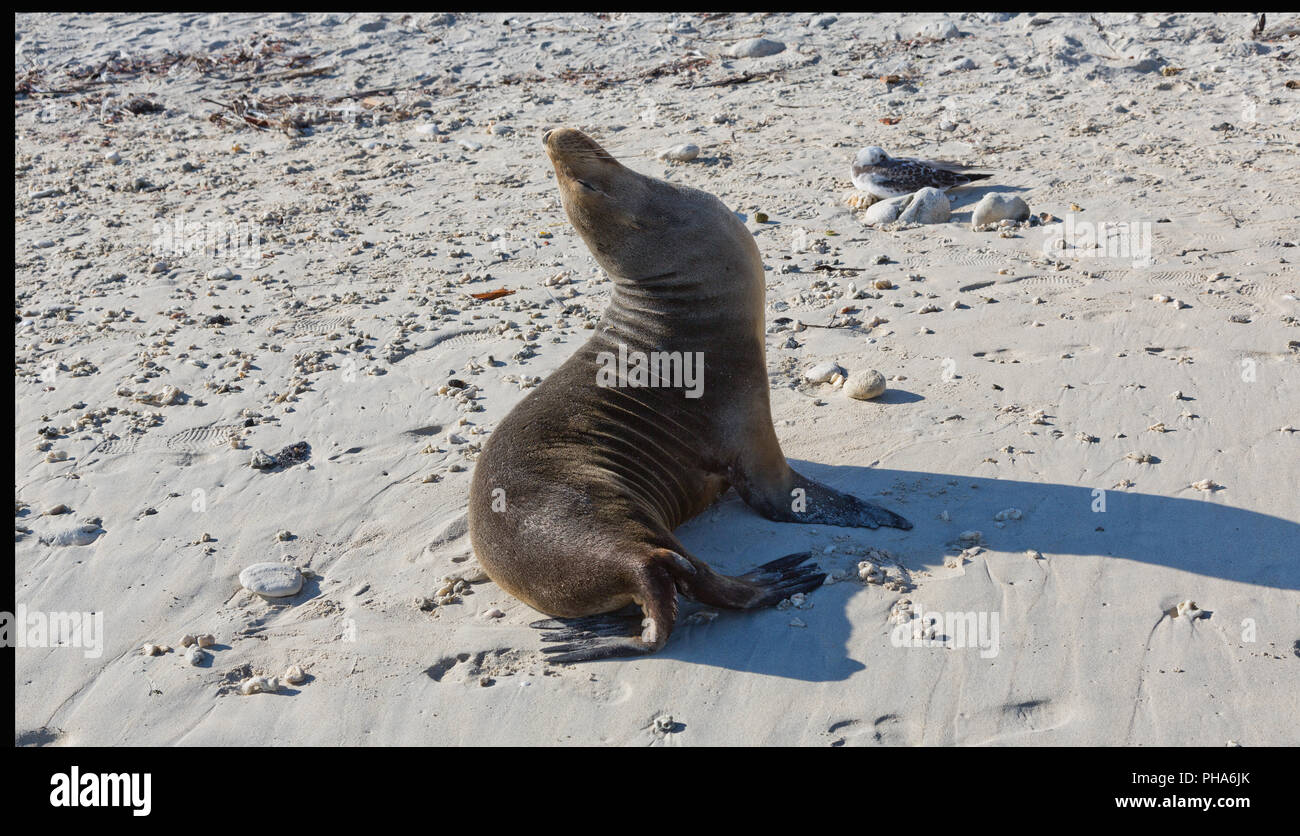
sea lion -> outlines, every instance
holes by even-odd
[[[712,194],[634,173],[579,130],[558,127],[543,134],[567,216],[614,285],[611,301],[592,338],[512,410],[491,434],[476,464],[470,493],[469,526],[474,552],[489,576],[506,591],[553,618],[533,624],[546,631],[548,661],[567,662],[652,652],[662,647],[673,629],[679,593],[707,605],[740,610],[767,606],[820,585],[824,577],[803,553],[780,558],[739,577],[722,576],[686,549],[671,533],[733,486],[746,503],[771,520],[851,526],[912,528],[902,516],[802,477],[786,464],[770,414],[764,335],[764,269],[752,233]],[[628,617],[604,616],[634,603],[642,612]]]

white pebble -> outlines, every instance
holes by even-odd
[[[862,370],[849,375],[843,386],[845,394],[852,398],[862,400],[875,398],[885,393],[887,387],[885,377],[877,370]]]
[[[239,576],[240,584],[250,591],[266,597],[283,597],[295,595],[300,591],[303,581],[302,574],[297,568],[285,563],[264,562],[251,565],[243,570]]]
[[[835,376],[847,374],[843,368],[833,361],[826,361],[811,367],[805,371],[804,377],[807,382],[820,384],[831,381]]]
[[[239,687],[239,692],[244,696],[266,692],[274,692],[279,690],[279,685],[278,680],[274,677],[253,676],[241,683]]]
[[[778,54],[786,49],[785,43],[763,38],[753,38],[733,44],[728,51],[729,56],[738,58],[743,57],[749,58],[764,57]]]
[[[659,155],[659,159],[669,161],[684,162],[696,159],[700,155],[700,150],[699,146],[692,143],[684,143],[663,150]]]

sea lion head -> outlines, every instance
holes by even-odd
[[[681,187],[641,174],[624,166],[588,135],[576,129],[561,127],[545,131],[541,139],[552,163],[566,214],[600,265],[614,278],[631,280],[689,269],[691,260],[704,257],[716,258],[720,247],[733,245],[757,251],[747,230],[718,199],[702,191]]]

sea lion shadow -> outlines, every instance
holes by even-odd
[[[721,612],[707,623],[692,623],[691,613],[700,609],[689,605],[682,607],[683,623],[676,628],[669,643],[647,661],[664,659],[811,682],[841,681],[866,668],[864,664],[845,653],[852,625],[845,614],[851,591],[847,583],[815,591],[808,598],[816,603],[809,609],[800,609]]]
[[[983,533],[982,545],[992,553],[1040,552],[1049,563],[1091,557],[1147,563],[1217,579],[1285,590],[1300,590],[1300,566],[1295,545],[1300,539],[1300,522],[1223,504],[1228,492],[1205,494],[1188,487],[1186,498],[1110,489],[1116,479],[1106,478],[1103,485],[1043,483],[939,473],[838,465],[792,460],[791,465],[805,476],[900,513],[914,524],[913,530],[849,528],[769,522],[756,515],[731,492],[717,507],[677,531],[686,545],[717,569],[731,574],[786,553],[808,550],[823,568],[851,569],[855,560],[823,552],[839,535],[854,533],[848,544],[885,548],[910,570],[942,568],[944,555],[959,553],[958,535],[975,529]],[[856,631],[886,629],[887,625],[850,623],[846,608],[854,595],[878,593],[883,587],[866,587],[852,577],[808,594],[813,608],[722,613],[706,624],[692,624],[687,608],[671,642],[658,655],[682,661],[809,681],[841,681],[865,666],[854,657],[850,636]],[[736,534],[725,541],[739,553],[725,558],[709,554],[720,526]],[[1008,509],[1020,510],[1020,518],[998,522],[993,517]],[[1165,587],[1151,589],[1153,607],[1159,609]],[[1187,583],[1171,574],[1169,588]],[[790,626],[795,618],[808,626]]]
[[[1204,493],[1189,487],[1178,497],[1111,488],[1117,478],[1099,478],[1099,484],[1058,484],[913,471],[791,462],[795,468],[838,489],[881,504],[908,517],[916,528],[890,537],[909,566],[908,554],[951,543],[965,530],[983,531],[985,548],[1001,551],[1036,551],[1060,558],[1096,555],[1148,563],[1225,580],[1280,589],[1300,590],[1300,560],[1296,559],[1296,543],[1300,541],[1300,522],[1226,505],[1227,491]],[[1020,510],[1022,519],[997,522],[994,515],[1012,508]],[[946,509],[950,522],[937,518]],[[872,495],[884,488],[889,495]]]

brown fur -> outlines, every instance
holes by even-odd
[[[774,603],[772,596],[809,573],[724,577],[687,552],[671,531],[707,507],[733,483],[748,503],[774,519],[836,523],[823,513],[800,517],[789,510],[791,490],[800,487],[827,503],[853,500],[798,476],[785,462],[771,421],[764,347],[764,283],[762,262],[752,233],[714,196],[640,175],[621,165],[582,132],[560,128],[544,137],[567,216],[615,285],[612,301],[593,337],[509,413],[492,434],[477,463],[470,494],[470,531],[475,553],[490,577],[512,594],[544,613],[565,618],[610,612],[636,602],[648,619],[643,636],[617,642],[583,658],[656,650],[667,640],[676,614],[676,591],[716,607],[743,608]],[[620,343],[630,350],[704,352],[703,393],[688,399],[680,388],[598,387],[598,352],[618,353]],[[504,510],[492,510],[496,490],[503,491]]]

